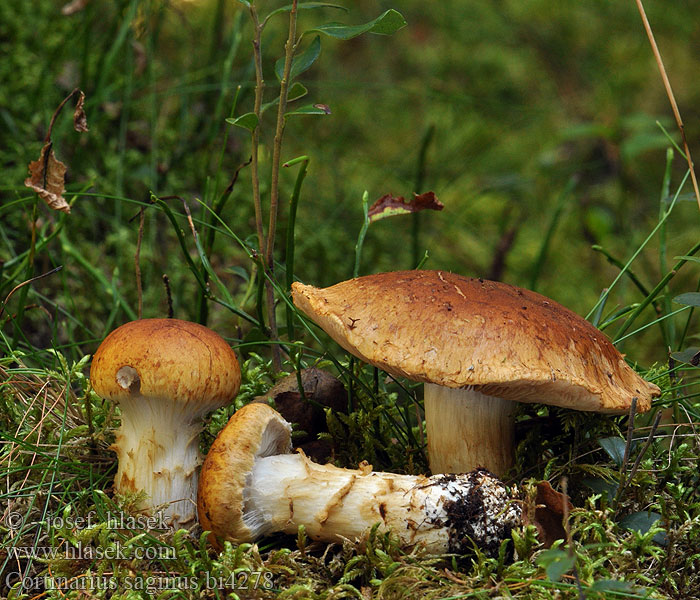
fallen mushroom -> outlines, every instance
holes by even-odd
[[[603,333],[576,314],[544,296],[503,283],[463,277],[442,271],[410,271],[384,273],[356,278],[324,289],[293,283],[293,302],[347,351],[393,375],[424,382],[425,414],[430,465],[433,473],[464,472],[482,466],[501,476],[513,465],[513,401],[544,403],[578,410],[617,414],[628,412],[632,399],[637,398],[637,411],[649,410],[652,398],[660,394],[659,388],[638,376]]]
[[[330,542],[359,538],[378,522],[382,531],[391,529],[405,545],[424,544],[432,553],[463,552],[473,549],[474,544],[490,555],[497,554],[501,541],[510,537],[510,530],[521,523],[521,508],[502,483],[486,470],[477,470],[470,473],[432,476],[413,476],[371,471],[371,467],[355,470],[313,463],[302,453],[291,454],[291,425],[269,406],[261,403],[251,403],[236,412],[214,442],[201,469],[198,493],[198,511],[200,526],[213,532],[212,541],[219,549],[225,540],[237,543],[250,542],[273,532],[296,534],[301,524],[312,539]]]
[[[118,469],[114,486],[120,493],[144,490],[149,499],[142,508],[147,509],[166,504],[163,514],[177,527],[192,521],[196,510],[197,468],[201,463],[198,442],[202,419],[207,413],[228,403],[235,397],[240,386],[240,369],[234,352],[218,334],[198,324],[174,319],[143,319],[125,324],[110,333],[95,352],[91,367],[91,381],[94,389],[101,397],[120,403],[121,423],[112,448],[118,455]]]

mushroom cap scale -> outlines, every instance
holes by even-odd
[[[119,401],[136,393],[145,398],[149,397],[176,400],[197,417],[226,404],[239,392],[241,378],[239,365],[233,350],[218,334],[199,324],[175,319],[143,319],[124,324],[110,333],[101,344],[94,356],[91,368],[91,381],[96,392],[103,398]]]
[[[416,271],[382,273],[357,278],[323,289],[293,283],[292,290],[294,303],[347,351],[393,375],[452,388],[473,388],[485,394],[523,402],[540,402],[574,409],[610,413],[622,413],[628,410],[633,397],[637,397],[637,409],[644,412],[650,408],[651,398],[659,395],[659,388],[643,379],[632,369],[605,335],[577,314],[542,295],[504,283],[463,277],[445,271]]]

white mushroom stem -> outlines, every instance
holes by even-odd
[[[382,531],[390,528],[406,546],[424,542],[429,551],[436,553],[459,552],[473,548],[474,543],[490,554],[497,552],[500,542],[508,536],[511,528],[520,522],[520,506],[512,500],[503,484],[484,470],[466,474],[425,477],[347,469],[313,463],[302,454],[283,454],[256,459],[243,493],[243,522],[250,530],[253,539],[277,531],[296,534],[302,524],[310,538],[330,542],[359,538],[378,522]]]
[[[502,477],[513,464],[514,448],[514,405],[512,401],[485,395],[472,389],[455,389],[433,384],[425,384],[424,393],[425,419],[430,465],[432,473],[461,473],[482,467]]]
[[[197,441],[202,428],[200,415],[188,414],[186,409],[169,399],[146,398],[137,393],[132,393],[130,397],[120,401],[121,423],[112,448],[118,455],[118,469],[114,484],[120,493],[143,491],[148,496],[140,508],[144,509],[161,508],[166,521],[176,528],[194,520],[196,513],[197,467],[202,463]]]

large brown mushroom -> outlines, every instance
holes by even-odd
[[[501,542],[509,537],[511,529],[521,523],[521,506],[498,479],[484,469],[459,475],[414,476],[372,471],[369,465],[357,470],[313,463],[302,453],[291,454],[291,425],[267,404],[251,403],[236,412],[214,442],[202,466],[198,492],[198,512],[200,525],[214,534],[210,539],[219,549],[226,540],[234,543],[251,542],[274,531],[296,534],[302,524],[311,539],[332,542],[360,538],[374,525],[378,523],[381,531],[392,530],[404,545],[424,544],[428,551],[439,553],[451,552],[462,553],[473,548],[474,544],[490,555],[497,555]]]
[[[357,278],[323,289],[296,283],[292,287],[294,303],[349,352],[395,376],[425,382],[425,412],[430,464],[434,473],[465,472],[480,466],[502,476],[513,463],[513,401],[543,403],[580,410],[614,414],[627,412],[634,397],[639,411],[648,411],[652,398],[660,394],[659,388],[641,378],[626,362],[605,335],[585,320],[554,301],[539,294],[504,283],[462,277],[447,271],[413,271],[383,273]]]
[[[112,448],[117,454],[119,463],[114,488],[123,493],[144,490],[148,499],[143,509],[166,505],[163,513],[175,527],[185,525],[194,519],[196,510],[197,468],[201,463],[198,445],[203,418],[207,413],[232,401],[240,387],[241,375],[237,359],[232,349],[218,334],[199,324],[173,319],[143,319],[125,324],[110,333],[98,348],[91,365],[91,382],[96,392],[104,398],[119,403],[121,414],[121,424]]]

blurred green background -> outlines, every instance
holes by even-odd
[[[418,248],[430,254],[424,268],[449,269],[464,275],[489,277],[536,289],[585,315],[619,270],[591,247],[597,244],[624,263],[649,234],[666,204],[661,190],[670,142],[657,123],[680,138],[634,2],[533,0],[404,2],[346,1],[348,13],[332,9],[301,12],[299,31],[330,20],[363,24],[390,7],[401,11],[409,25],[392,36],[365,35],[345,43],[322,37],[321,58],[300,79],[310,92],[306,101],[329,104],[333,114],[289,119],[282,160],[309,155],[309,173],[302,191],[296,228],[296,277],[323,286],[351,277],[355,242],[362,223],[362,193],[367,189],[371,202],[386,193],[407,196],[432,189],[445,206],[442,212],[421,212]],[[92,349],[105,332],[129,318],[126,306],[135,312],[137,297],[134,268],[139,202],[148,202],[150,192],[186,200],[195,218],[207,216],[198,204],[219,195],[251,153],[248,133],[226,124],[239,85],[238,114],[251,110],[253,72],[250,22],[243,6],[232,0],[92,0],[70,3],[73,14],[61,14],[66,3],[54,0],[0,2],[0,157],[3,167],[0,246],[2,298],[29,274],[19,259],[31,245],[31,225],[35,195],[22,185],[29,161],[37,158],[53,111],[74,86],[86,92],[89,134],[73,133],[67,109],[52,132],[56,155],[68,165],[67,186],[72,215],[53,214],[42,203],[38,210],[39,238],[49,240],[37,250],[32,275],[62,264],[62,272],[32,284],[21,335],[6,322],[5,332],[29,347],[56,347],[76,357]],[[693,151],[700,132],[700,22],[695,17],[700,3],[649,2],[645,5],[670,77]],[[163,212],[148,209],[141,256],[145,316],[164,316],[167,310],[161,275],[170,276],[176,317],[196,319],[196,285]],[[632,268],[650,289],[678,256],[698,240],[698,208],[688,184],[667,224],[665,260],[660,260],[658,237],[652,240]],[[360,274],[415,267],[411,216],[399,216],[371,225],[365,242]],[[236,243],[219,234],[210,261],[232,294],[253,312],[246,294],[251,264]],[[221,217],[238,236],[256,243],[249,168],[243,168]],[[286,23],[280,17],[264,32],[263,49],[269,100],[275,93],[274,61],[282,56]],[[226,310],[212,305],[209,324],[236,340],[246,336],[246,325]],[[648,331],[631,354],[641,359],[665,360],[656,329]],[[607,303],[606,311],[641,300],[644,296],[625,278]],[[689,268],[674,278],[670,295],[697,289],[697,271]],[[281,230],[284,235],[288,202],[297,171],[283,168]],[[271,124],[267,124],[260,156],[265,182],[270,160]],[[674,193],[688,167],[676,151],[670,190]],[[20,294],[14,294],[6,310],[17,313]],[[261,1],[262,15],[281,4]],[[277,259],[284,260],[284,243],[277,243]],[[172,199],[173,210],[182,211],[181,200]]]

